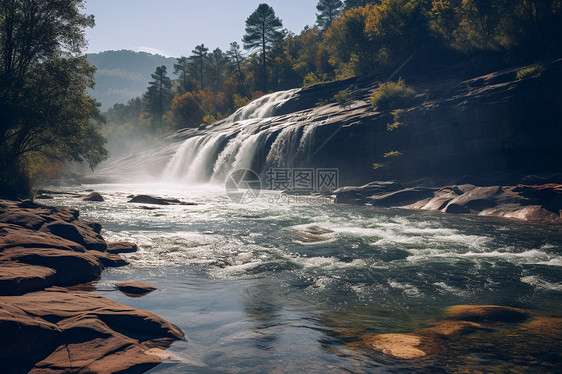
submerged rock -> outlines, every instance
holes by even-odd
[[[143,296],[157,289],[158,288],[143,283],[137,282],[125,282],[121,283],[116,283],[115,285],[120,291],[129,296]]]
[[[105,200],[102,195],[97,192],[91,192],[91,193],[83,197],[82,200],[86,201],[95,202],[104,202]]]
[[[378,334],[364,337],[363,338],[364,343],[370,345],[373,349],[391,357],[403,359],[419,359],[424,357],[427,355],[425,351],[419,348],[422,344],[422,338],[418,336],[410,334]]]
[[[197,205],[196,203],[188,202],[183,202],[177,199],[169,198],[165,198],[148,195],[136,195],[129,200],[128,203],[150,204],[157,205]]]
[[[445,319],[449,319],[479,322],[483,321],[504,322],[522,322],[529,318],[529,314],[525,311],[517,308],[503,306],[487,305],[456,305],[447,308],[444,314]]]

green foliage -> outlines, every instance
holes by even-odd
[[[401,127],[405,126],[405,125],[401,120],[402,115],[405,111],[402,109],[396,109],[391,112],[393,116],[394,122],[392,123],[388,123],[387,126],[387,130],[389,131],[393,131],[398,129]]]
[[[322,83],[324,82],[313,72],[311,72],[305,76],[303,83],[303,87],[308,87]]]
[[[93,17],[84,15],[80,12],[84,5],[82,0],[54,1],[40,0],[32,1],[14,0],[0,4],[0,180],[9,182],[29,178],[33,179],[42,166],[59,164],[65,161],[86,162],[93,168],[107,157],[107,152],[103,147],[106,141],[100,131],[100,125],[104,120],[98,108],[99,104],[85,92],[94,85],[93,77],[95,69],[82,54],[85,43],[84,28],[94,26]]]
[[[406,84],[402,78],[397,81],[391,81],[380,84],[379,88],[374,91],[371,97],[371,103],[374,109],[380,111],[409,107],[413,102],[416,94],[415,90],[408,86]]]
[[[537,76],[543,71],[543,66],[541,65],[534,65],[524,68],[523,68],[517,71],[516,75],[516,79],[520,80],[529,78]]]
[[[401,152],[397,151],[389,151],[391,152],[387,152],[382,156],[385,158],[390,158],[397,157],[401,155]]]
[[[273,8],[266,4],[261,3],[258,7],[246,20],[246,33],[243,37],[243,43],[245,49],[253,50],[259,48],[261,49],[262,58],[263,80],[263,91],[267,93],[267,69],[266,65],[267,59],[266,53],[274,45],[282,40],[286,33],[282,29],[282,22],[275,14]]]
[[[143,97],[144,106],[143,111],[145,116],[154,132],[163,130],[162,126],[164,115],[169,108],[173,99],[171,79],[167,75],[167,70],[166,66],[159,66],[152,76],[153,81],[150,81],[147,91]]]
[[[188,58],[193,61],[198,65],[199,69],[199,82],[202,89],[204,88],[204,76],[205,58],[209,49],[204,46],[204,44],[196,46],[194,50],[192,50],[192,55]]]
[[[319,0],[316,9],[320,12],[316,14],[317,22],[318,26],[322,29],[326,29],[338,16],[341,11],[343,6],[343,2],[339,0]]]
[[[350,88],[348,88],[337,92],[333,97],[333,101],[334,101],[339,104],[340,107],[344,108],[349,107],[348,102],[350,98]]]

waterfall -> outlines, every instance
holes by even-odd
[[[234,170],[260,168],[255,172],[263,174],[269,167],[291,167],[296,160],[306,158],[313,143],[314,130],[317,124],[301,121],[284,122],[282,117],[275,117],[275,111],[294,96],[298,90],[289,90],[264,96],[241,108],[228,118],[209,127],[203,135],[195,135],[178,144],[176,152],[169,160],[162,175],[162,179],[179,181],[190,184],[205,183],[223,183],[229,173]]]

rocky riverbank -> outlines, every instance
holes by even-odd
[[[562,185],[554,183],[535,185],[497,186],[476,186],[471,184],[453,185],[442,187],[407,186],[396,182],[373,182],[357,187],[343,187],[335,191],[332,196],[340,203],[367,205],[386,207],[396,207],[408,209],[417,209],[459,214],[473,214],[481,216],[489,216],[509,218],[530,221],[536,221],[562,223]]]
[[[4,373],[50,373],[73,372],[106,373],[123,372],[132,373],[146,371],[170,357],[164,350],[175,340],[184,339],[184,334],[180,329],[154,314],[117,303],[87,290],[94,288],[88,283],[98,279],[105,267],[127,266],[127,261],[118,254],[137,250],[134,243],[107,243],[100,234],[101,224],[79,219],[79,212],[73,209],[45,206],[28,201],[0,199],[0,367]]]

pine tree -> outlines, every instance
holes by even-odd
[[[174,74],[178,76],[181,86],[180,91],[180,95],[188,91],[188,79],[190,64],[190,60],[186,57],[182,56],[182,57],[175,59],[178,61],[174,65]]]
[[[316,14],[318,26],[322,29],[327,29],[330,25],[338,16],[343,6],[342,1],[338,0],[320,0],[315,8],[320,12]]]
[[[202,45],[197,45],[194,50],[191,51],[193,55],[188,58],[190,59],[198,64],[199,68],[199,76],[201,87],[201,89],[204,89],[204,71],[205,59],[207,55],[207,53],[209,49],[204,46],[204,44],[200,44]]]
[[[164,114],[169,107],[173,98],[172,89],[172,84],[171,80],[167,75],[167,69],[165,65],[157,67],[155,73],[151,75],[153,81],[150,81],[146,92],[144,96],[145,107],[145,111],[149,119],[154,130],[155,122],[159,125],[158,129],[162,129],[162,121]]]
[[[275,14],[273,8],[266,4],[261,3],[258,7],[246,20],[246,33],[243,38],[244,49],[254,49],[261,48],[262,57],[263,79],[263,91],[267,93],[267,69],[266,64],[267,60],[266,53],[273,45],[284,37],[285,33],[282,29],[282,22]]]
[[[235,42],[230,43],[230,49],[226,53],[231,62],[235,67],[237,69],[238,77],[240,83],[242,88],[243,95],[246,96],[246,92],[244,75],[242,71],[242,65],[243,59],[240,48],[239,43]]]

